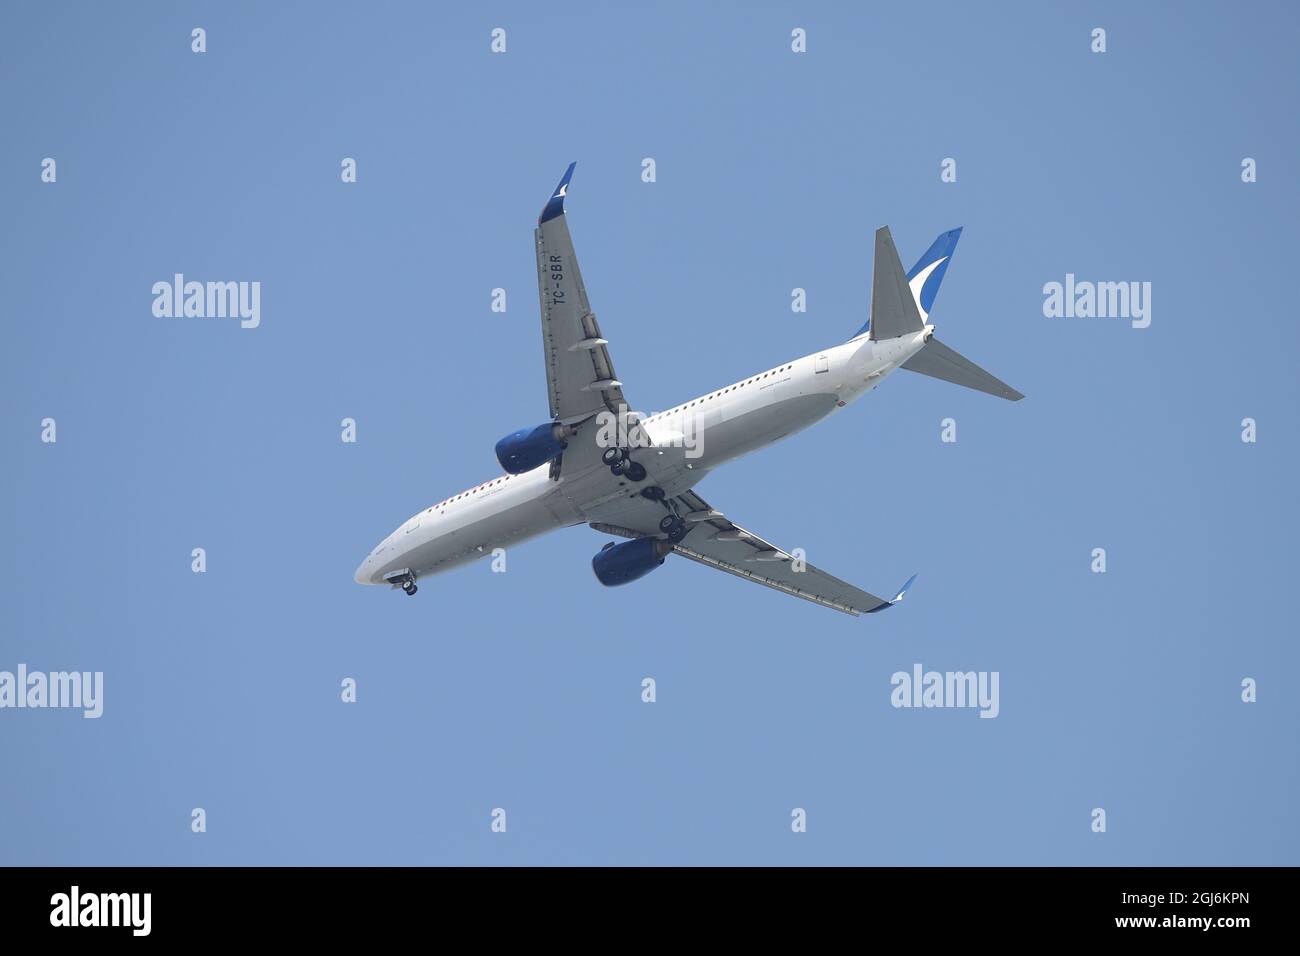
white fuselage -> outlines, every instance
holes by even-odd
[[[645,483],[659,485],[669,497],[685,492],[715,467],[799,431],[832,414],[871,389],[922,347],[933,327],[893,339],[873,342],[864,334],[845,343],[783,364],[640,421],[653,446],[635,453],[650,473]],[[551,530],[582,523],[601,522],[617,525],[620,512],[628,508],[626,491],[612,484],[608,470],[602,465],[553,481],[550,463],[518,475],[503,475],[444,500],[411,517],[375,547],[356,571],[355,581],[365,584],[385,584],[385,575],[404,570],[419,578],[450,569]]]

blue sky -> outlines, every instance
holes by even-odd
[[[0,21],[5,348],[0,353],[5,459],[0,668],[104,671],[104,713],[0,710],[0,863],[1297,864],[1296,649],[1290,591],[1296,533],[1297,333],[1284,278],[1295,269],[1296,11],[1288,4],[807,4],[491,5],[470,11],[429,4],[77,4],[6,6]],[[579,161],[567,208],[586,283],[629,400],[650,412],[849,337],[866,319],[874,228],[888,223],[908,264],[944,229],[965,227],[932,317],[945,341],[1028,395],[1016,405],[917,376],[898,375],[843,415],[709,476],[698,491],[740,523],[877,593],[921,572],[903,608],[854,620],[676,559],[631,587],[602,590],[588,564],[606,538],[580,526],[511,550],[506,575],[481,565],[422,582],[417,599],[352,583],[352,570],[373,544],[412,512],[497,473],[493,442],[547,416],[530,230],[569,161]],[[932,669],[999,671],[1001,714],[891,708],[889,675],[919,662]],[[262,283],[261,326],[153,317],[151,288],[174,275]],[[1043,284],[1079,279],[1152,282],[1152,323],[1043,317]],[[341,158],[357,158],[358,183],[340,183]],[[342,678],[358,680],[358,703],[339,702]],[[1107,53],[1089,52],[1092,28],[1107,29]],[[807,29],[808,53],[790,52],[792,28]],[[507,53],[488,51],[493,27],[507,30]],[[1258,703],[1240,701],[1242,678],[1258,680]],[[508,290],[507,313],[488,310],[494,287]],[[207,833],[190,832],[191,808],[207,810]],[[57,183],[40,182],[42,158],[57,159]],[[340,442],[342,418],[358,421],[358,442]],[[494,807],[508,811],[507,833],[489,832]],[[207,53],[190,52],[193,27],[207,29]],[[1242,158],[1258,161],[1258,183],[1241,182]],[[1107,549],[1107,573],[1090,573],[1093,548]],[[208,571],[190,572],[192,548],[207,549]],[[807,289],[808,312],[790,311],[793,287]],[[957,182],[939,182],[943,158],[957,159]],[[792,808],[807,810],[808,832],[791,833]],[[57,443],[40,442],[44,417],[57,419]],[[1107,833],[1090,831],[1092,808],[1107,810]],[[957,443],[938,440],[945,417],[957,420]],[[1244,417],[1258,421],[1258,442],[1240,441]],[[640,181],[642,158],[656,159],[657,182]],[[645,676],[657,680],[657,703],[640,701]]]

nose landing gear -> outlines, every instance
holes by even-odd
[[[418,590],[416,583],[416,577],[414,573],[408,569],[404,569],[386,574],[384,579],[395,588],[399,587],[409,596],[413,596]]]

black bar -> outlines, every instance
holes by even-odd
[[[1281,906],[1297,874],[1291,868],[758,868],[634,869],[240,868],[0,868],[0,919],[7,941],[37,936],[53,942],[75,933],[79,944],[131,938],[145,928],[143,894],[148,893],[148,939],[211,944],[284,938],[331,943],[409,938],[412,933],[488,932],[494,944],[516,935],[537,945],[565,926],[634,941],[693,926],[763,940],[804,931],[842,929],[867,939],[877,932],[918,933],[917,939],[965,938],[969,941],[1028,938],[1124,937],[1178,943],[1196,938],[1230,941],[1258,929],[1277,933],[1288,925]],[[77,921],[117,917],[118,926],[72,926],[73,886],[77,887]]]

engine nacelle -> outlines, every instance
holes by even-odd
[[[639,579],[663,563],[665,556],[673,549],[671,542],[659,538],[643,537],[616,544],[610,543],[592,558],[593,571],[602,585],[609,587],[617,586]]]
[[[549,422],[530,429],[522,429],[506,436],[496,443],[495,450],[499,462],[505,471],[515,475],[530,471],[558,457],[566,446],[568,437],[573,434],[573,429],[555,422]]]

